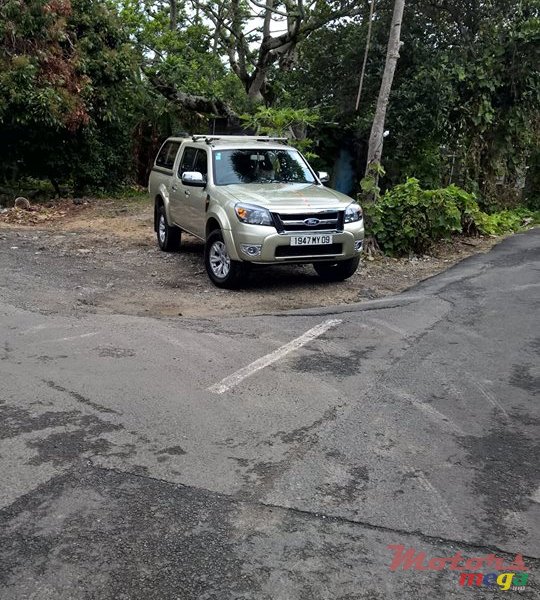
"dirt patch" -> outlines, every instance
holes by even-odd
[[[382,257],[369,260],[365,256],[355,276],[342,283],[322,283],[310,265],[254,269],[242,291],[217,290],[208,280],[203,263],[203,244],[189,235],[183,235],[181,252],[173,254],[161,253],[156,245],[152,225],[152,207],[148,199],[139,197],[125,200],[83,200],[76,205],[66,200],[32,211],[10,209],[0,215],[0,273],[5,283],[0,288],[7,300],[33,310],[68,313],[99,312],[159,316],[183,316],[194,317],[233,314],[253,314],[358,302],[397,293],[473,254],[489,250],[499,238],[459,238],[439,244],[429,255],[397,259]]]
[[[29,204],[29,208],[9,208],[0,210],[0,224],[6,224],[28,226],[33,226],[43,224],[49,224],[55,221],[62,221],[71,216],[81,212],[90,206],[90,200],[86,199],[80,199],[76,201],[69,199],[63,199],[43,204]]]

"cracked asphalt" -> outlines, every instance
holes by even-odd
[[[242,318],[241,299],[233,316],[209,319],[153,318],[114,314],[67,315],[14,304],[9,292],[9,274],[0,284],[0,597],[4,600],[20,599],[337,600],[512,597],[537,598],[540,592],[539,351],[540,229],[510,237],[485,255],[477,255],[402,294],[362,304]],[[460,550],[467,559],[494,554],[511,563],[517,553],[523,555],[530,579],[523,591],[460,587],[455,569],[390,570],[393,554],[388,545],[402,545],[432,557],[451,557]],[[242,380],[222,394],[212,393],[209,388],[331,318],[342,321],[316,338]],[[18,281],[24,278],[25,264],[19,264]]]

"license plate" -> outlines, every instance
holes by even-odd
[[[304,235],[302,236],[291,236],[290,241],[290,245],[295,246],[325,245],[333,244],[333,235]]]

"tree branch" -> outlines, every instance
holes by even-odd
[[[264,10],[265,12],[265,19],[268,14],[275,14],[286,18],[289,15],[278,10],[273,7],[273,0],[267,0],[266,4],[263,4],[254,0],[249,0],[250,3]]]
[[[173,87],[172,85],[164,83],[159,77],[153,73],[146,73],[147,76],[157,90],[166,98],[188,110],[215,116],[225,117],[232,121],[237,121],[238,117],[228,104],[222,101],[184,92]]]

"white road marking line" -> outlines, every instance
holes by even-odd
[[[371,318],[368,320],[380,326],[400,335],[401,336],[405,337],[407,336],[407,332],[380,319],[376,318]]]
[[[19,331],[20,335],[25,335],[29,333],[32,333],[54,326],[47,323],[42,323],[29,328],[20,332]]]
[[[322,323],[305,332],[304,334],[282,346],[274,351],[256,360],[250,364],[225,378],[219,382],[207,388],[211,393],[222,394],[239,384],[243,380],[260,370],[283,358],[288,354],[298,349],[312,341],[323,334],[330,329],[340,324],[343,321],[339,319],[332,319]]]
[[[410,397],[409,400],[416,408],[421,410],[429,417],[443,428],[451,430],[460,435],[465,435],[464,430],[454,423],[445,415],[429,404]]]
[[[540,285],[539,283],[533,283],[531,284],[525,284],[513,287],[502,291],[509,293],[516,291],[520,291],[529,289],[539,287]]]
[[[71,341],[79,339],[91,337],[99,334],[99,332],[89,332],[91,333],[87,333],[79,335],[59,338],[46,340],[39,340],[33,343],[50,343],[67,341]]]
[[[158,334],[158,337],[168,343],[174,346],[184,348],[186,347],[185,343],[181,341],[166,335]]]
[[[399,399],[405,399],[415,407],[423,412],[433,421],[438,424],[441,428],[450,430],[459,435],[465,435],[465,432],[458,425],[451,421],[449,417],[439,411],[428,403],[417,399],[416,397],[401,390],[397,390],[390,388],[387,386],[382,386]]]
[[[503,407],[490,392],[489,392],[479,383],[475,380],[474,384],[481,393],[495,409],[501,412],[504,416],[506,420],[511,420],[508,414]]]
[[[441,494],[427,478],[423,472],[417,469],[411,468],[407,471],[412,474],[413,474],[419,485],[426,491],[431,494],[437,504],[436,507],[438,510],[440,515],[444,516],[448,522],[456,524],[456,520],[448,504]]]

